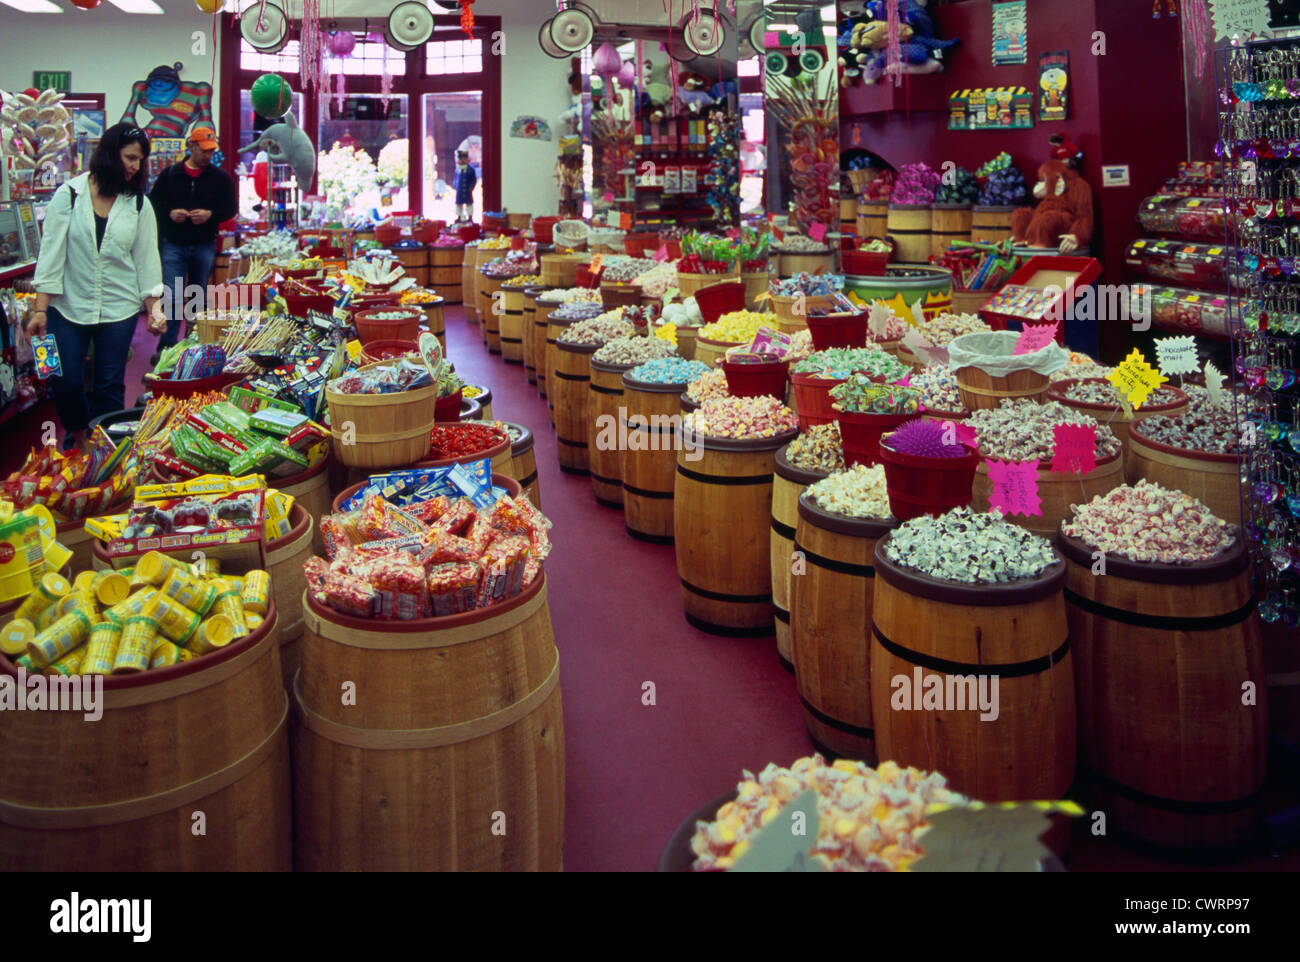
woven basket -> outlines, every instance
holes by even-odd
[[[555,246],[572,250],[585,249],[590,231],[588,225],[578,220],[564,220],[553,226],[552,233]]]

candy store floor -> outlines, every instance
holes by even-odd
[[[757,772],[771,760],[785,765],[812,751],[793,679],[778,663],[773,639],[717,638],[690,627],[683,618],[673,548],[640,542],[626,535],[622,513],[596,504],[588,478],[560,473],[545,407],[521,369],[489,354],[458,306],[446,311],[448,354],[462,377],[492,388],[494,414],[533,429],[544,513],[553,520],[553,552],[547,564],[550,609],[560,654],[567,758],[565,869],[572,871],[651,871],[666,841],[686,814],[734,786],[744,767]],[[1112,841],[1090,837],[1079,824],[1066,862],[1075,871],[1182,871],[1188,867],[1138,855]],[[53,409],[43,404],[4,430],[13,440],[2,455],[6,474],[15,468]],[[127,388],[128,405],[137,397],[154,340],[141,326],[136,337]],[[1278,859],[1263,853],[1223,868],[1256,871],[1300,871],[1300,849]],[[643,684],[654,682],[657,704],[642,705]],[[1293,780],[1289,797],[1300,794]]]

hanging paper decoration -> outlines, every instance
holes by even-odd
[[[352,31],[332,31],[329,36],[328,46],[330,53],[339,58],[346,58],[354,51],[356,44],[356,39]]]
[[[472,38],[475,24],[475,20],[472,8],[473,0],[460,0],[461,7],[460,24],[462,29],[466,35]]]
[[[381,92],[385,109],[389,105],[393,82],[393,77],[389,67],[389,47],[385,44],[382,54],[381,69]]]
[[[1191,65],[1193,73],[1197,80],[1204,80],[1209,59],[1210,41],[1212,33],[1207,0],[1185,0],[1184,11],[1184,20],[1186,35],[1191,47]]]
[[[887,20],[886,72],[891,78],[894,86],[900,86],[902,82],[903,61],[902,54],[899,0],[886,0]]]
[[[299,38],[300,48],[300,78],[304,91],[316,90],[319,94],[321,88],[322,70],[325,49],[321,21],[320,0],[302,0],[302,15]]]

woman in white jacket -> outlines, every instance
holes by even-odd
[[[165,329],[166,319],[157,302],[163,291],[156,219],[146,194],[146,161],[150,151],[149,140],[138,127],[120,123],[106,130],[90,161],[90,171],[57,188],[46,210],[41,248],[33,282],[37,294],[35,311],[28,317],[27,334],[54,334],[59,351],[62,373],[51,384],[56,409],[65,433],[64,450],[84,444],[84,433],[91,418],[125,407],[125,366],[143,303],[149,312],[149,330],[156,335]],[[92,344],[94,348],[94,391],[86,397],[84,367]]]

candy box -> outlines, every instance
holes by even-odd
[[[275,408],[268,408],[251,415],[248,420],[250,428],[284,438],[289,436],[297,429],[309,423],[306,415],[300,412],[283,411]]]
[[[259,560],[265,520],[265,491],[252,491],[217,495],[186,495],[181,497],[135,502],[128,514],[126,526],[121,535],[108,543],[108,552],[111,558],[124,558],[154,550],[169,552],[192,548],[202,550],[215,557],[232,557],[255,562]],[[251,553],[244,549],[249,546],[254,549]]]
[[[42,380],[62,375],[61,361],[56,340],[53,334],[47,334],[31,337],[31,343],[36,369],[37,377]]]

